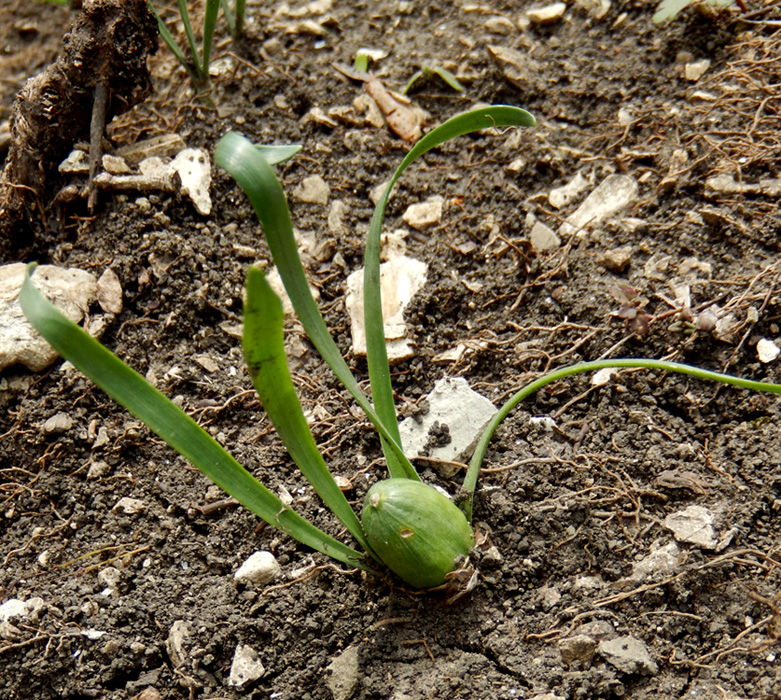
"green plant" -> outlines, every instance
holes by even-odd
[[[178,45],[150,0],[149,7],[157,20],[160,35],[179,63],[184,67],[197,90],[201,91],[207,88],[210,80],[209,71],[211,53],[219,8],[222,7],[231,35],[235,38],[243,33],[246,0],[236,0],[234,13],[230,9],[227,0],[206,0],[202,33],[202,45],[199,51],[189,14],[186,0],[178,0],[178,7],[190,51],[189,60]]]
[[[437,76],[450,87],[457,92],[464,92],[464,87],[450,71],[435,63],[431,64],[425,64],[411,76],[404,88],[402,94],[406,95],[416,82],[422,79],[428,79],[432,76]]]
[[[534,391],[568,376],[607,367],[636,367],[678,372],[747,388],[781,393],[781,385],[764,384],[665,361],[639,359],[601,360],[558,369],[536,380],[510,398],[482,434],[467,471],[458,508],[422,481],[401,449],[384,339],[379,281],[381,228],[389,194],[400,174],[419,157],[450,138],[491,126],[531,126],[535,122],[528,113],[513,107],[493,107],[458,116],[426,135],[412,148],[393,175],[372,216],[365,252],[365,302],[371,399],[364,394],[342,358],[311,295],[298,253],[284,191],[267,160],[268,154],[237,134],[227,134],[219,143],[214,158],[242,186],[258,214],[274,260],[299,319],[316,349],[378,430],[391,478],[375,484],[368,492],[360,521],[333,480],[308,428],[288,370],[284,350],[282,305],[260,269],[252,266],[247,272],[243,348],[251,377],[268,416],[293,459],[328,508],[336,515],[363,551],[345,545],[300,517],[257,481],[185,413],[62,314],[36,290],[28,275],[19,300],[28,319],[56,350],[222,488],[263,519],[311,547],[339,561],[369,571],[376,562],[384,564],[413,587],[434,587],[456,576],[453,571],[468,553],[472,540],[471,522],[476,481],[490,439],[507,414]]]
[[[658,24],[669,19],[674,19],[684,8],[700,0],[662,0],[653,17],[653,22]],[[734,4],[738,4],[745,12],[745,7],[741,4],[743,0],[702,0],[712,6],[721,7],[727,7]]]

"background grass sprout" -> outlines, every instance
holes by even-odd
[[[202,33],[202,46],[199,50],[190,18],[186,0],[178,0],[179,11],[190,52],[189,59],[179,46],[166,25],[150,1],[149,8],[157,19],[160,35],[177,60],[186,70],[195,88],[201,92],[208,87],[210,79],[209,72],[212,48],[219,9],[222,7],[231,35],[235,38],[243,33],[246,0],[235,0],[235,12],[230,9],[227,0],[206,0]]]
[[[457,116],[426,135],[409,152],[391,178],[371,220],[365,252],[365,315],[368,343],[367,352],[371,397],[364,393],[337,348],[312,297],[298,253],[286,198],[269,162],[292,154],[297,147],[259,148],[243,137],[229,132],[218,144],[214,159],[232,175],[246,193],[258,214],[276,265],[297,315],[312,343],[378,431],[391,478],[375,483],[369,491],[360,520],[338,487],[309,430],[288,369],[283,340],[284,317],[281,303],[258,266],[247,272],[242,346],[252,380],[267,414],[295,463],[326,505],[350,533],[360,549],[344,544],[298,515],[258,481],[192,419],[144,379],[58,311],[34,286],[31,267],[20,294],[20,303],[29,321],[62,355],[206,475],[259,517],[310,547],[348,565],[368,571],[376,569],[376,563],[386,565],[411,586],[429,588],[458,578],[454,571],[474,543],[471,525],[475,487],[487,446],[498,426],[521,401],[548,384],[571,376],[608,367],[671,371],[753,390],[781,393],[781,386],[746,380],[673,362],[648,359],[597,360],[558,369],[534,381],[510,398],[483,432],[467,471],[458,508],[430,486],[423,484],[401,447],[384,339],[379,279],[380,235],[389,193],[404,170],[424,153],[452,138],[487,127],[534,126],[532,115],[518,108],[498,106]]]
[[[696,2],[707,2],[708,5],[719,7],[728,7],[737,3],[733,0],[662,0],[653,17],[653,22],[657,24],[676,17],[678,13],[690,5]]]

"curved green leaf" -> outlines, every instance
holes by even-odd
[[[368,570],[362,559],[362,554],[321,531],[282,503],[277,497],[261,484],[189,416],[142,377],[66,317],[36,289],[30,276],[35,266],[31,265],[19,296],[21,306],[28,320],[59,354],[69,361],[99,387],[141,421],[221,488],[266,522],[284,531],[302,543],[348,565]]]

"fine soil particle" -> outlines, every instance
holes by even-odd
[[[781,685],[781,536],[781,460],[778,401],[771,396],[651,371],[621,371],[597,386],[585,375],[550,385],[515,409],[491,442],[476,498],[478,586],[451,606],[437,595],[408,591],[394,577],[376,578],[335,566],[230,502],[210,482],[77,372],[58,363],[41,375],[10,367],[0,375],[0,600],[31,601],[29,615],[0,625],[0,699],[97,698],[225,698],[422,700],[426,698],[778,698]],[[616,0],[599,20],[576,2],[554,24],[526,26],[518,3],[353,2],[287,4],[250,2],[246,35],[232,44],[219,20],[212,93],[197,99],[166,48],[149,60],[155,94],[108,126],[115,146],[171,131],[212,153],[219,136],[233,129],[260,143],[301,143],[301,154],[276,169],[288,193],[316,174],[331,188],[328,205],[291,200],[294,225],[308,245],[305,262],[333,337],[362,381],[366,363],[353,357],[344,297],[346,276],[359,267],[372,207],[368,192],[389,177],[409,147],[388,130],[345,116],[332,127],[306,117],[312,109],[350,108],[365,88],[334,69],[366,45],[389,53],[373,66],[387,87],[398,91],[424,63],[436,62],[457,75],[467,89],[458,94],[434,78],[416,83],[409,98],[428,113],[427,128],[477,104],[518,104],[535,114],[538,127],[465,136],[432,151],[402,177],[389,204],[385,230],[399,229],[407,207],[439,194],[446,201],[440,225],[406,236],[407,253],[429,264],[427,284],[406,310],[417,356],[392,368],[398,403],[415,407],[442,376],[461,376],[497,405],[548,369],[598,357],[664,357],[763,381],[781,381],[776,362],[759,362],[756,342],[779,337],[777,194],[781,34],[771,25],[741,23],[732,11],[713,16],[689,9],[665,26],[652,25],[655,0]],[[47,213],[50,230],[4,258],[115,272],[124,288],[124,309],[109,325],[101,341],[177,402],[272,490],[290,493],[297,510],[336,536],[346,537],[292,465],[251,389],[236,334],[245,269],[270,257],[250,204],[226,173],[214,167],[211,217],[200,217],[186,197],[104,193],[92,218],[78,202]],[[385,475],[377,436],[292,321],[288,334],[292,373],[332,472],[351,480],[350,498],[359,509],[369,485]],[[50,62],[72,9],[9,0],[1,10],[0,117],[9,117],[15,91]],[[538,254],[529,245],[532,217],[555,231],[599,183],[614,173],[633,177],[638,198],[626,209]],[[718,542],[713,550],[675,540],[664,519],[693,505],[708,508]],[[275,585],[234,584],[233,573],[256,550],[272,551],[282,568]],[[258,680],[236,688],[226,685],[238,646],[254,649],[265,671]],[[557,210],[547,196],[580,174],[586,190]],[[461,477],[441,478],[432,462],[421,460],[421,477],[455,493]],[[710,308],[733,323],[697,326],[698,315]],[[685,79],[686,64],[712,62],[698,82]],[[755,2],[759,20],[776,20],[774,3]],[[609,271],[610,252],[628,246],[631,257]],[[515,67],[497,60],[496,46],[523,57]],[[65,430],[43,431],[48,418],[67,415]],[[716,175],[753,188],[713,189]],[[160,11],[173,27],[175,4]],[[687,284],[691,313],[680,313]]]

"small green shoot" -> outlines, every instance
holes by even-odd
[[[429,79],[433,76],[437,76],[451,88],[458,92],[463,92],[465,88],[450,71],[435,63],[430,64],[425,64],[409,79],[402,92],[405,96],[415,84],[422,79]]]
[[[188,58],[177,43],[150,0],[149,6],[157,21],[160,35],[179,63],[184,67],[194,87],[200,92],[207,90],[210,80],[209,69],[217,18],[220,7],[222,7],[231,35],[236,39],[243,31],[246,0],[236,0],[234,13],[230,9],[227,0],[206,0],[202,33],[202,45],[199,51],[187,6],[187,0],[178,0],[178,6],[190,53]]]
[[[684,9],[688,6],[698,1],[705,2],[711,6],[722,7],[727,7],[736,4],[735,0],[662,0],[653,17],[653,22],[657,24],[661,23],[667,20],[673,19]]]

